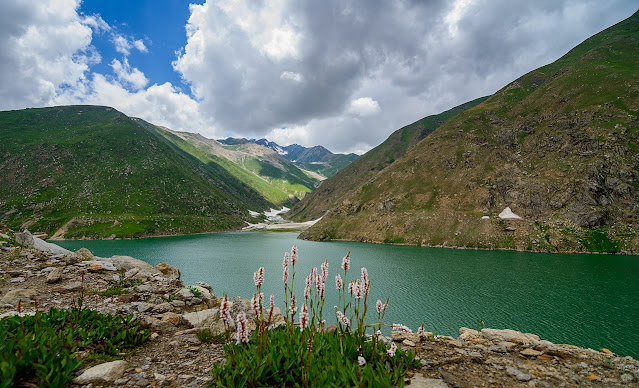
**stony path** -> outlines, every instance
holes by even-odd
[[[181,283],[178,269],[165,264],[154,267],[130,257],[96,258],[85,248],[72,255],[18,247],[0,243],[0,315],[16,314],[17,300],[23,300],[27,312],[34,311],[36,299],[40,310],[69,307],[82,291],[85,296],[85,306],[102,312],[134,314],[142,323],[153,331],[152,340],[124,357],[125,363],[117,362],[102,366],[101,375],[76,386],[204,387],[210,383],[212,365],[224,359],[223,344],[202,343],[196,334],[204,328],[218,333],[222,327],[217,308],[219,301],[210,285],[200,282],[185,289]],[[411,375],[410,387],[608,387],[639,386],[639,362],[629,357],[620,357],[609,352],[584,349],[569,345],[553,344],[534,335],[508,330],[483,329],[481,333],[463,327],[458,338],[439,336],[420,342],[416,335],[395,333],[384,341],[395,341],[405,348],[413,349],[420,359],[420,367]],[[233,299],[232,316],[243,310],[250,319],[254,316],[248,300],[237,297]],[[128,285],[122,294],[106,297],[95,295],[119,284]],[[282,320],[281,314],[277,314],[276,322]]]

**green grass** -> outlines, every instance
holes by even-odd
[[[74,370],[82,365],[86,366],[92,362],[117,359],[122,353],[143,343],[150,337],[149,330],[142,330],[132,316],[125,317],[102,314],[92,310],[74,308],[70,310],[51,309],[48,313],[37,312],[34,316],[20,317],[16,316],[0,320],[0,387],[22,386],[63,387],[71,381]],[[80,361],[76,354],[83,351],[89,354]]]
[[[580,239],[580,243],[584,245],[588,251],[592,252],[605,253],[618,253],[620,249],[619,248],[619,243],[609,238],[607,234],[605,229],[597,228],[586,232]]]
[[[209,167],[221,168],[236,179],[257,192],[272,206],[280,206],[290,204],[289,194],[301,198],[304,193],[311,192],[317,179],[311,177],[289,162],[283,163],[284,171],[277,168],[268,162],[255,157],[246,158],[240,164],[213,154],[205,149],[201,148],[190,142],[171,133],[156,128],[152,130],[182,152]]]
[[[129,237],[148,234],[189,233],[233,229],[243,226],[248,215],[247,208],[258,210],[268,207],[268,203],[257,193],[218,166],[207,166],[175,149],[137,122],[111,108],[92,106],[66,106],[59,107],[0,112],[0,153],[4,156],[0,162],[0,221],[17,230],[24,221],[36,221],[35,228],[50,234],[75,217],[83,217],[88,222],[78,223],[78,229],[69,233],[77,235]],[[123,223],[117,227],[110,227],[119,218]],[[164,221],[173,218],[173,222]]]

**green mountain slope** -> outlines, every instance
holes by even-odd
[[[268,148],[250,142],[234,145],[224,145],[215,140],[206,138],[195,133],[172,131],[165,128],[150,125],[146,127],[170,143],[179,152],[184,153],[206,165],[216,165],[222,168],[236,179],[251,188],[263,197],[274,207],[289,206],[297,202],[313,189],[317,179],[307,175],[295,165]]]
[[[94,106],[66,106],[61,107],[0,112],[0,221],[16,229],[27,227],[34,231],[41,231],[67,238],[94,237],[135,237],[151,235],[227,230],[242,227],[249,217],[247,209],[261,210],[270,204],[249,187],[238,181],[225,170],[214,164],[206,165],[194,158],[188,158],[176,152],[163,140],[130,118],[111,108]]]
[[[400,160],[392,164],[302,236],[311,239],[338,239],[446,246],[554,251],[639,252],[639,12],[628,19],[588,39],[555,62],[531,72],[505,87],[483,103],[451,119],[414,147]],[[502,220],[496,216],[507,206],[522,217],[521,221]]]
[[[487,97],[483,97],[466,103],[436,115],[431,115],[395,131],[384,142],[353,161],[331,178],[325,181],[312,193],[305,197],[303,201],[295,205],[287,215],[291,219],[303,221],[319,218],[328,210],[332,209],[352,195],[362,186],[370,181],[380,172],[402,156],[417,143],[434,131],[441,124],[452,117],[484,101]]]

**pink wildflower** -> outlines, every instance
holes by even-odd
[[[358,356],[358,363],[360,366],[364,366],[366,365],[366,361],[364,357],[360,356]]]
[[[350,251],[349,251],[342,261],[342,268],[345,272],[346,271],[350,268]]]
[[[223,321],[229,326],[232,322],[232,317],[231,319],[228,297],[226,293],[220,305],[220,316]]]
[[[237,322],[236,344],[247,343],[249,339],[249,335],[248,324],[245,312],[240,312],[237,316],[236,322]]]
[[[251,304],[256,316],[256,318],[259,317],[260,314],[259,310],[258,297],[254,292],[254,294],[251,300]]]
[[[305,300],[308,300],[309,298],[310,292],[311,278],[312,274],[310,274],[306,277],[304,293]]]
[[[378,314],[381,314],[383,305],[381,301],[381,300],[378,299],[376,303],[376,307]]]
[[[349,284],[348,290],[349,288],[349,294],[352,296],[353,295],[355,291],[354,289],[355,285],[353,281],[351,280]]]
[[[322,278],[321,280],[322,282],[326,282],[328,275],[328,262],[326,258],[325,261],[321,266],[321,270]]]
[[[290,310],[293,315],[297,310],[296,305],[296,299],[295,294],[292,294],[291,299],[291,305]]]
[[[354,295],[356,299],[361,299],[362,297],[362,284],[361,286],[360,281],[359,279],[355,282],[354,291]]]
[[[394,357],[395,353],[397,349],[397,345],[393,342],[392,342],[389,349],[387,351],[387,355],[390,357]]]
[[[343,282],[340,275],[338,274],[336,274],[335,279],[336,289],[340,290],[342,288],[343,284]]]
[[[337,311],[336,313],[339,321],[346,326],[350,328],[350,324],[351,325],[350,321],[341,311]]]
[[[254,273],[254,280],[255,286],[259,288],[263,284],[264,278],[264,268],[262,267],[260,267],[257,272]]]
[[[299,318],[301,331],[303,331],[308,325],[308,315],[307,306],[305,302],[302,306],[302,310]]]
[[[283,283],[287,284],[288,278],[289,258],[288,252],[286,252],[284,256],[283,263]]]
[[[319,284],[319,290],[320,298],[323,299],[324,299],[325,295],[325,282],[324,284],[323,282]]]
[[[269,301],[270,303],[270,309],[273,309],[274,307],[274,295],[272,294],[271,293]]]
[[[296,245],[295,244],[292,248],[291,257],[291,262],[293,266],[295,265],[298,259],[298,254]]]
[[[392,324],[392,329],[396,331],[407,333],[412,333],[412,330],[407,327],[407,326],[400,324]]]

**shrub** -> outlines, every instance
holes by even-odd
[[[32,382],[38,386],[61,387],[72,379],[74,370],[82,364],[74,355],[77,351],[87,351],[91,357],[100,356],[117,356],[123,349],[132,348],[149,339],[149,331],[140,329],[138,323],[130,316],[125,317],[103,314],[87,309],[74,308],[70,310],[51,309],[48,313],[37,312],[34,316],[16,316],[0,321],[0,388]]]

